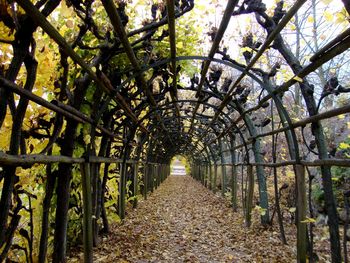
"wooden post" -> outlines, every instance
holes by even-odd
[[[150,176],[150,183],[151,191],[153,194],[154,188],[154,177],[155,165],[153,164],[152,163],[150,168],[151,172],[149,178]]]
[[[158,164],[157,167],[157,187],[159,187],[161,182],[162,170],[162,164]]]
[[[126,182],[127,164],[124,162],[123,161],[120,165],[120,171],[119,196],[118,209],[119,207],[119,217],[122,219],[126,218],[125,217],[125,205],[126,187]]]
[[[159,183],[160,185],[163,181],[164,175],[164,164],[160,164],[160,174],[159,179],[160,177]]]
[[[225,160],[223,150],[224,152],[224,145],[222,140],[220,138],[219,142],[220,146],[221,165],[221,181],[222,189],[221,193],[223,197],[225,196],[226,188],[226,171]]]
[[[159,178],[158,177],[159,173],[158,172],[158,164],[155,164],[154,167],[154,189],[157,189],[158,185]]]
[[[99,170],[98,172],[99,165],[96,163],[89,163],[90,169],[90,177],[92,188],[92,214],[96,216],[92,219],[93,235],[93,242],[94,246],[97,246],[99,241],[98,230],[98,224],[96,214],[98,207],[98,202],[99,194],[98,196],[99,188]]]
[[[199,180],[200,172],[200,168],[198,163],[196,166],[196,178],[199,182],[200,178]]]
[[[231,165],[232,163],[231,170],[232,174],[231,179],[231,184],[232,190],[231,195],[231,199],[233,210],[233,211],[237,211],[237,168],[235,164],[236,162],[236,155],[234,150],[235,142],[234,144],[234,140],[232,137],[231,144]]]
[[[159,186],[161,184],[163,180],[163,176],[164,170],[163,164],[160,164],[159,167]]]
[[[235,165],[232,165],[232,200],[231,198],[232,206],[234,211],[237,211],[237,169]]]
[[[158,177],[159,174],[158,169],[159,171],[158,166],[159,168],[158,164],[155,164],[154,167],[154,178],[155,188],[153,189],[157,189],[158,185],[158,180],[159,182]]]
[[[162,182],[164,182],[167,177],[168,165],[166,164],[164,164],[163,169],[163,177]]]
[[[212,167],[210,163],[209,162],[209,167],[208,165],[209,171],[209,189],[212,190]]]
[[[196,178],[199,182],[200,178],[199,180],[200,172],[200,168],[198,163],[196,166]]]
[[[90,163],[85,162],[80,165],[81,172],[82,178],[83,200],[83,236],[84,258],[84,263],[93,263],[93,243],[92,220],[92,201],[91,188],[90,167]]]
[[[251,223],[251,215],[253,204],[254,186],[254,180],[253,169],[252,165],[247,165],[247,171],[248,187],[246,197],[246,207],[245,222],[247,227],[250,227]]]
[[[156,174],[157,172],[156,177],[157,178],[156,181],[157,188],[158,188],[160,184],[161,171],[160,167],[161,169],[161,165],[159,164],[157,164],[156,167]]]
[[[200,170],[200,176],[201,182],[204,186],[204,182],[205,170],[203,164],[204,163],[201,163]]]
[[[134,198],[133,203],[133,208],[135,208],[137,207],[137,203],[138,187],[138,173],[139,167],[138,163],[134,163],[133,166],[133,194]]]
[[[169,175],[169,167],[168,163],[165,167],[165,176],[164,181]]]
[[[213,188],[213,192],[216,193],[217,187],[217,165],[215,162],[214,167],[214,181]]]
[[[222,181],[222,189],[221,193],[223,197],[225,196],[226,184],[226,168],[225,164],[222,163],[221,165],[222,175],[221,177]]]
[[[243,216],[245,216],[246,206],[246,185],[244,181],[244,166],[243,161],[241,167],[240,165],[241,171],[240,173],[241,177],[241,196],[242,210]]]
[[[206,163],[205,168],[205,185],[208,189],[209,187],[209,167],[208,169],[209,165],[210,164]]]
[[[297,263],[306,263],[307,247],[307,227],[306,223],[302,223],[306,218],[306,198],[305,175],[305,170],[303,165],[295,165],[296,178],[297,194]]]
[[[144,171],[143,177],[144,189],[143,193],[145,201],[146,200],[147,200],[148,184],[148,164],[146,163],[144,163],[144,167],[143,171],[144,169],[143,173]]]

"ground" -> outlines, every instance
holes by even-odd
[[[226,200],[206,188],[189,176],[176,176],[172,175],[153,193],[146,200],[140,201],[137,209],[129,211],[127,217],[122,224],[113,226],[111,235],[105,237],[99,248],[95,249],[94,254],[95,262],[295,262],[296,255],[295,240],[291,239],[295,232],[289,236],[288,245],[283,245],[279,238],[279,234],[276,228],[263,229],[258,222],[259,215],[254,217],[258,218],[251,228],[245,228],[241,210],[234,213]],[[82,252],[75,257],[70,259],[71,262],[78,261],[82,256]]]

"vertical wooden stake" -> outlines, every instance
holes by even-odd
[[[208,169],[209,165],[210,164],[206,164],[205,167],[205,185],[208,189],[209,187],[209,173],[208,175],[209,171],[209,167]]]
[[[199,164],[197,166],[197,179],[200,183],[201,179],[201,168]]]
[[[221,165],[222,175],[222,191],[221,193],[223,197],[225,196],[226,188],[226,168],[225,164],[222,163]]]
[[[93,263],[93,243],[92,220],[92,201],[91,188],[90,167],[90,163],[86,162],[80,165],[81,172],[82,178],[83,200],[83,230],[84,262],[87,263]]]
[[[201,171],[202,169],[202,178],[201,176],[202,180],[202,184],[205,186],[206,171],[206,165],[203,163],[201,167],[202,167]]]
[[[297,194],[297,262],[302,263],[306,262],[307,246],[307,227],[306,223],[302,223],[306,218],[306,198],[305,175],[305,170],[303,165],[295,165],[296,178]]]
[[[212,167],[210,163],[209,164],[209,168],[208,166],[209,172],[209,189],[212,190]]]
[[[220,139],[219,141],[220,147],[221,165],[221,183],[222,190],[221,192],[223,198],[225,196],[226,188],[226,168],[225,163],[224,148],[225,148],[224,145],[223,140]]]
[[[161,178],[162,170],[161,171],[162,165],[160,164],[158,165],[157,166],[157,187],[159,187],[161,182]]]
[[[217,164],[214,164],[214,177],[213,188],[213,192],[216,193],[217,187]]]
[[[201,179],[201,168],[199,164],[197,166],[197,180],[200,181]]]
[[[136,208],[137,207],[137,203],[138,187],[138,173],[139,167],[138,163],[134,163],[133,166],[134,166],[133,173],[133,182],[134,180],[133,187],[133,193],[134,197],[133,204],[133,208]]]
[[[164,175],[164,164],[160,164],[160,181],[159,179],[160,185],[163,181]]]
[[[125,206],[126,186],[126,182],[127,164],[124,162],[123,161],[120,165],[120,179],[119,188],[120,186],[119,193],[119,213],[119,217],[122,219],[126,218],[125,217]]]
[[[144,172],[143,176],[144,190],[143,195],[144,193],[144,199],[147,200],[148,184],[148,164],[144,163],[144,169],[143,173]]]
[[[159,182],[158,177],[159,173],[158,172],[158,166],[156,163],[154,166],[154,189],[157,189],[158,185],[158,180]]]
[[[150,178],[150,183],[151,191],[153,194],[154,188],[154,177],[155,165],[153,164],[151,164],[150,171],[151,169]]]
[[[238,188],[237,179],[237,168],[235,164],[236,162],[236,154],[234,149],[235,143],[234,139],[236,138],[234,136],[231,140],[231,147],[230,151],[231,155],[231,165],[232,163],[231,170],[232,174],[231,181],[232,192],[231,193],[231,200],[233,209],[236,213],[237,209],[237,192]]]
[[[203,163],[201,163],[200,168],[200,180],[203,185],[204,185],[204,170]]]
[[[237,170],[235,165],[233,163],[232,168],[232,201],[232,206],[234,211],[237,211]]]
[[[253,204],[254,186],[254,180],[253,169],[252,165],[247,165],[247,171],[248,183],[248,187],[246,197],[246,217],[245,215],[246,225],[248,227],[250,227],[251,223],[251,215]]]

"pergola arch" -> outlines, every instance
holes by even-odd
[[[274,101],[278,110],[280,116],[282,120],[285,119],[288,125],[292,124],[291,123],[291,119],[288,113],[280,99],[280,98],[276,96],[271,87],[269,83],[264,82],[256,76],[250,72],[245,73],[265,90],[267,91]],[[202,56],[184,56],[180,57],[176,57],[175,60],[178,61],[196,60],[203,61],[210,61],[215,62],[219,64],[224,65],[242,72],[245,72],[245,69],[240,66],[228,61]],[[292,159],[300,159],[297,140],[295,134],[295,132],[291,129],[286,133],[289,150],[290,155]],[[149,70],[163,65],[168,64],[173,60],[171,59],[164,59],[146,67],[142,69],[142,71],[129,77],[126,81],[125,81],[120,85],[122,86],[127,83],[128,83],[138,75],[142,74]],[[202,92],[207,93],[209,91],[202,90]],[[220,99],[220,96],[216,96],[217,99]],[[285,125],[284,121],[282,121],[282,124]],[[213,92],[211,95],[215,95]]]
[[[128,33],[120,13],[113,0],[102,0],[102,7],[107,14],[114,32],[100,36],[93,17],[89,17],[92,3],[78,0],[71,3],[75,13],[86,10],[86,21],[82,19],[78,37],[72,46],[46,18],[59,7],[60,1],[40,1],[35,4],[27,0],[17,0],[14,6],[7,7],[15,13],[7,18],[13,21],[14,41],[8,41],[0,39],[0,43],[11,44],[15,51],[9,69],[0,67],[0,128],[7,126],[4,121],[8,107],[12,123],[9,151],[0,152],[1,175],[0,180],[4,180],[0,206],[0,247],[6,249],[0,253],[0,261],[10,248],[17,226],[13,220],[20,214],[11,205],[19,202],[16,183],[18,179],[16,166],[31,169],[34,164],[41,163],[47,166],[47,177],[57,173],[57,188],[54,181],[50,181],[52,189],[56,187],[57,199],[53,262],[65,262],[70,181],[72,177],[73,164],[78,166],[82,176],[81,183],[84,190],[84,234],[93,226],[95,243],[98,237],[98,211],[93,217],[88,203],[98,204],[101,174],[98,168],[103,164],[108,178],[108,167],[112,162],[117,168],[120,184],[118,205],[120,218],[125,216],[126,178],[133,172],[133,183],[137,182],[139,165],[143,166],[145,182],[159,184],[169,173],[169,166],[172,156],[183,153],[192,163],[193,175],[204,182],[205,173],[200,167],[203,163],[207,170],[213,161],[215,167],[229,165],[234,169],[241,164],[243,174],[250,179],[250,191],[254,184],[253,166],[259,182],[259,200],[262,208],[267,210],[261,223],[267,224],[269,219],[269,209],[264,178],[264,166],[274,167],[292,164],[296,176],[298,211],[298,262],[306,261],[306,227],[300,222],[305,221],[306,211],[302,201],[305,196],[305,166],[320,166],[329,214],[332,257],[333,262],[341,262],[341,256],[336,205],[334,201],[330,166],[335,165],[350,166],[349,159],[329,159],[324,134],[320,120],[350,112],[350,107],[346,106],[323,113],[317,112],[312,86],[305,77],[314,70],[350,47],[350,29],[345,30],[312,55],[310,64],[304,67],[286,46],[280,34],[282,30],[306,1],[302,0],[296,1],[287,11],[283,11],[283,2],[280,3],[280,17],[270,17],[261,5],[258,9],[248,1],[228,0],[222,20],[212,38],[212,44],[208,56],[177,56],[175,19],[194,8],[193,0],[182,10],[176,10],[174,0],[166,0],[166,11],[160,20]],[[267,34],[260,47],[250,48],[252,57],[244,65],[237,63],[219,50],[220,45],[232,15],[254,13],[258,23]],[[55,83],[54,101],[33,94],[37,68],[34,33],[39,26],[59,47],[60,64],[61,68]],[[159,27],[168,23],[170,48],[169,57],[150,64],[141,65],[135,45],[144,41],[149,41]],[[253,68],[258,60],[268,48],[274,48],[295,75],[278,87],[272,83],[269,74]],[[271,136],[284,132],[290,159],[284,163],[264,161],[260,153],[259,142],[260,138]],[[280,95],[298,81],[310,117],[299,121],[293,121]],[[226,92],[205,90],[210,63],[216,63],[225,69],[235,69],[240,75],[233,79]],[[282,127],[276,130],[259,133],[250,117],[250,112],[258,112],[266,101],[271,102],[271,115],[276,108]],[[177,63],[183,61],[202,61],[199,82],[192,87],[182,87],[177,84]],[[255,106],[247,107],[235,99],[234,91],[245,77],[249,77],[261,90],[262,97]],[[318,154],[313,162],[301,159],[296,130],[310,123]],[[166,102],[150,89],[145,73],[164,66],[167,79],[172,79],[172,83],[167,82],[170,99]],[[26,132],[23,123],[29,100],[47,108],[53,112],[48,120],[39,115],[32,130]],[[130,64],[117,85],[106,74],[115,69],[110,64],[115,55],[125,53]],[[88,56],[77,50],[83,45],[82,40],[87,31],[98,42],[107,41]],[[40,154],[31,154],[33,145],[28,146],[25,136],[50,140],[51,146]],[[196,92],[195,99],[178,99],[177,90]],[[232,163],[223,163],[223,141],[227,141]],[[91,237],[84,235],[87,260],[92,260]],[[25,69],[25,84],[16,84],[22,63]],[[213,116],[197,113],[202,105],[214,110]],[[81,76],[75,75],[70,79],[69,57]],[[253,203],[252,198],[246,208],[246,224],[250,224],[249,217]],[[188,109],[180,104],[195,104],[191,111],[192,115],[181,114]],[[127,38],[140,33],[146,33],[133,43]],[[87,97],[87,90],[95,88],[92,103]],[[235,156],[240,149],[242,153],[242,163],[237,163]],[[47,244],[40,252],[41,263],[45,259]],[[53,145],[58,146],[58,151],[62,156],[53,155]],[[202,99],[215,98],[218,102],[213,104]],[[20,20],[16,18],[17,7],[21,7]],[[51,166],[58,161],[59,165],[58,173]],[[136,90],[126,90],[131,81]],[[181,120],[190,120],[190,125],[185,127]],[[17,93],[20,97],[16,102],[12,93]],[[82,110],[82,105],[90,107],[90,111]],[[232,113],[239,116],[232,121]],[[2,8],[2,12],[7,14],[7,8]],[[219,53],[223,59],[214,58]],[[134,188],[133,192],[134,198],[138,189]],[[43,220],[48,223],[48,214]],[[254,156],[255,162],[251,160],[250,155]],[[146,185],[145,196],[149,193]],[[223,183],[226,176],[222,173]],[[72,87],[67,87],[68,81]],[[176,144],[178,138],[181,142]]]
[[[243,142],[246,143],[246,141],[244,138],[243,134],[240,132],[238,127],[236,125],[235,128],[238,132],[240,135]],[[146,115],[141,119],[140,118],[140,122],[142,122],[144,118],[145,119],[149,117],[149,114],[153,114],[152,113],[155,109],[152,112],[152,110]],[[178,103],[185,102],[193,102],[196,100],[179,100]],[[225,121],[219,118],[220,122],[225,126],[222,127],[227,128],[227,125]],[[215,106],[211,104],[202,102],[205,105],[209,107],[211,107],[215,109]],[[226,119],[230,120],[230,116],[227,114],[223,112],[222,115],[226,117]],[[162,107],[166,107],[166,106],[174,103],[176,102],[168,102],[168,104],[166,104],[162,105]],[[182,116],[179,118],[187,118],[186,116]],[[183,111],[186,109],[180,109]],[[175,119],[176,119],[176,117],[172,117]],[[215,128],[211,127],[209,127],[213,129]],[[161,106],[160,109],[161,110]],[[166,109],[168,109],[167,107]]]

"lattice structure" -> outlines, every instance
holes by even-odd
[[[150,6],[152,17],[139,28],[127,31],[128,18],[125,1],[103,0],[99,2],[78,0],[62,2],[58,0],[40,1],[18,0],[14,2],[2,2],[0,6],[0,20],[13,36],[10,40],[0,37],[4,53],[10,46],[11,62],[0,60],[0,125],[2,133],[8,133],[6,145],[0,153],[1,176],[0,233],[1,261],[17,251],[25,251],[27,261],[46,262],[49,239],[53,231],[52,262],[65,262],[70,211],[75,210],[83,219],[85,262],[92,262],[92,246],[99,243],[99,232],[108,230],[106,203],[115,208],[120,218],[124,219],[126,203],[131,202],[136,206],[136,197],[140,192],[145,198],[169,175],[171,159],[177,155],[184,155],[190,162],[192,176],[214,191],[221,189],[223,195],[230,193],[233,209],[238,209],[238,187],[242,187],[242,208],[245,212],[246,226],[250,225],[254,191],[254,182],[257,177],[260,208],[265,210],[261,217],[261,224],[269,225],[271,208],[275,207],[280,219],[277,175],[275,179],[276,205],[271,205],[267,191],[267,167],[276,173],[278,167],[288,167],[295,175],[298,262],[307,262],[307,224],[302,222],[310,215],[307,208],[307,181],[304,170],[310,171],[311,167],[319,167],[328,221],[333,262],[342,262],[337,207],[332,184],[332,166],[350,167],[348,156],[331,155],[332,149],[327,141],[322,121],[349,113],[349,103],[322,111],[321,107],[330,96],[347,93],[350,89],[335,77],[327,79],[321,95],[315,94],[315,87],[310,80],[313,73],[341,54],[345,54],[350,46],[350,29],[341,30],[338,35],[314,51],[305,65],[288,45],[289,40],[282,33],[307,1],[297,0],[285,10],[281,1],[269,14],[261,0],[228,0],[219,26],[212,33],[212,44],[207,57],[196,54],[185,56],[177,54],[177,20],[190,15],[196,5],[192,0],[170,0]],[[242,17],[248,14],[255,15],[257,23],[265,34],[259,44],[252,35],[246,34],[242,43],[245,62],[238,62],[231,58],[222,42],[232,17]],[[50,79],[52,87],[39,94],[36,80],[42,73],[38,68],[38,55],[51,47],[58,61],[56,79]],[[33,220],[32,202],[37,199],[42,202],[40,238],[34,237],[33,222],[28,223],[28,229],[22,226],[22,211],[26,210]],[[294,88],[298,86],[305,113],[304,118],[296,120],[283,95]],[[60,31],[58,18],[68,8],[78,22],[67,21],[66,27],[76,29],[74,36],[69,41]],[[31,193],[34,188],[23,183],[23,175],[37,176],[44,187],[40,197]],[[181,67],[182,63],[201,64],[197,74],[188,77]],[[266,68],[261,61],[273,49],[281,60]],[[275,81],[282,62],[292,74],[286,81]],[[171,45],[165,56],[156,53],[151,49],[164,41]],[[109,193],[108,182],[114,177],[118,193]],[[285,158],[278,157],[277,143],[287,148]],[[26,247],[13,245],[17,235],[26,240]],[[51,42],[37,51],[44,34]],[[237,74],[224,79],[221,74],[232,71]],[[42,110],[28,117],[34,106]],[[42,143],[43,147],[31,144],[34,139]],[[350,12],[348,1],[344,0],[345,11]],[[244,178],[246,187],[238,182],[238,178]],[[188,85],[184,86],[181,79],[185,75]],[[309,130],[309,137],[305,137],[304,131]],[[24,122],[30,118],[31,127]],[[271,140],[269,149],[265,140]],[[72,189],[78,192],[72,197]]]

